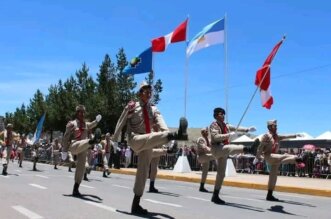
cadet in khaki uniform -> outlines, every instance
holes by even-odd
[[[3,131],[2,136],[3,134],[4,143],[2,147],[2,160],[3,168],[2,175],[7,175],[8,173],[7,171],[10,158],[10,156],[15,138],[18,138],[19,136],[18,134],[13,131],[13,125],[10,123],[8,123],[5,130]]]
[[[63,145],[62,159],[65,160],[67,156],[67,153],[69,149],[73,155],[77,155],[77,162],[75,174],[75,182],[72,195],[76,197],[81,197],[79,190],[79,186],[82,180],[84,174],[86,161],[87,157],[87,151],[95,144],[101,142],[101,131],[98,127],[92,140],[88,138],[89,130],[90,130],[97,126],[98,123],[101,119],[101,115],[97,115],[95,120],[91,122],[85,122],[85,107],[82,105],[78,105],[76,108],[76,119],[68,122],[65,133],[63,139],[62,145]]]
[[[20,137],[20,141],[18,143],[17,154],[18,152],[18,159],[19,167],[22,168],[22,163],[24,159],[24,150],[25,150],[27,145],[25,135],[23,135]]]
[[[214,156],[211,153],[211,148],[210,141],[208,137],[209,134],[208,129],[209,128],[205,128],[201,129],[201,134],[202,136],[197,139],[197,150],[198,160],[201,164],[202,166],[202,170],[201,181],[199,191],[202,192],[207,192],[209,191],[205,189],[204,185],[206,181],[207,176],[210,164],[210,161],[215,160]]]
[[[112,138],[111,137],[110,133],[106,133],[105,138],[102,142],[101,140],[102,150],[103,168],[103,177],[109,177],[107,176],[111,173],[110,172],[109,168],[108,163],[110,156],[110,150],[113,144],[113,143],[110,138]]]
[[[73,156],[70,150],[69,149],[67,153],[69,165],[68,166],[68,172],[72,172],[72,169],[75,164],[75,161]]]
[[[124,126],[127,125],[128,145],[130,145],[138,156],[138,164],[134,187],[134,197],[131,210],[132,214],[144,215],[148,214],[148,211],[140,206],[140,199],[143,194],[144,189],[149,170],[151,158],[152,158],[152,149],[157,146],[165,144],[172,140],[187,140],[187,121],[184,117],[180,119],[180,126],[178,132],[171,133],[156,106],[150,103],[152,91],[151,86],[144,82],[140,85],[139,94],[139,101],[137,102],[130,101],[123,111],[117,123],[113,137],[114,142],[118,143],[121,132]],[[159,131],[155,133],[151,131],[153,126],[157,126]]]
[[[57,167],[59,160],[60,151],[62,147],[62,146],[59,142],[58,138],[55,138],[50,147],[51,151],[51,155],[53,159],[54,169],[58,169]]]
[[[295,155],[285,154],[277,154],[279,150],[279,141],[290,138],[294,138],[302,136],[300,134],[286,135],[278,135],[277,130],[277,120],[271,120],[267,122],[267,127],[269,132],[263,135],[259,146],[257,152],[256,158],[261,161],[261,155],[263,156],[267,163],[271,165],[271,168],[269,174],[268,188],[268,192],[266,200],[271,201],[280,201],[273,196],[273,191],[275,187],[277,179],[278,172],[280,164],[299,164],[299,166],[304,166],[302,159]]]
[[[217,172],[214,189],[213,195],[211,201],[217,204],[225,204],[225,201],[219,198],[219,192],[221,188],[224,179],[228,156],[241,153],[250,153],[254,155],[256,154],[256,150],[259,142],[255,142],[251,147],[249,147],[242,145],[238,145],[230,144],[230,138],[236,134],[233,131],[237,129],[233,126],[224,123],[225,110],[221,108],[215,108],[213,116],[216,120],[210,125],[211,143],[212,147],[211,148],[211,152],[217,161]],[[255,127],[245,128],[241,127],[236,131],[243,132],[256,131]]]

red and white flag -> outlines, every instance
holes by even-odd
[[[255,85],[259,87],[260,88],[260,92],[262,104],[262,106],[268,109],[270,109],[273,103],[273,97],[271,96],[270,87],[270,71],[271,63],[279,48],[285,39],[285,37],[283,37],[283,39],[278,43],[276,45],[265,61],[262,67],[257,71],[255,81]]]
[[[152,51],[155,52],[161,52],[165,51],[165,50],[170,43],[174,43],[184,41],[186,40],[186,31],[188,20],[187,18],[183,23],[182,23],[172,32],[166,35],[152,40]]]

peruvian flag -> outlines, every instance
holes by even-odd
[[[187,18],[183,23],[182,23],[172,32],[166,35],[152,40],[152,51],[155,52],[163,52],[170,43],[174,43],[184,41],[186,40],[186,31],[188,20]]]
[[[278,50],[285,39],[285,37],[283,37],[283,39],[278,43],[276,45],[265,61],[262,67],[257,71],[255,81],[255,85],[259,87],[260,88],[260,92],[262,104],[262,106],[268,109],[270,109],[273,103],[273,97],[271,96],[270,87],[270,75],[271,75],[270,71],[271,63]]]

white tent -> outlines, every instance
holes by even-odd
[[[231,142],[253,142],[253,139],[252,139],[245,135],[243,135],[233,141]]]
[[[299,133],[303,135],[302,137],[298,137],[289,139],[290,140],[310,140],[314,139],[312,136],[305,132],[301,132],[303,133]]]
[[[322,139],[331,140],[331,131],[327,131],[323,133],[314,139]]]

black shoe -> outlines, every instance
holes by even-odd
[[[132,214],[137,215],[147,215],[148,213],[147,209],[142,208],[139,204],[138,206],[132,207],[131,212]]]
[[[7,171],[3,170],[2,173],[2,175],[7,176],[8,175]]]
[[[199,191],[202,192],[208,193],[209,191],[204,188],[205,187],[200,187]]]
[[[186,141],[188,140],[188,136],[187,132],[188,122],[186,118],[181,116],[180,121],[178,132],[177,140],[181,140]]]
[[[89,140],[89,144],[93,145],[96,144],[100,143],[101,141],[101,134],[102,136],[101,131],[101,129],[99,128],[98,127],[95,131],[94,136],[93,138]]]
[[[211,201],[215,203],[216,204],[220,204],[221,205],[225,204],[225,201],[221,199],[220,199],[218,195],[213,195]]]
[[[107,174],[106,176],[106,171],[103,171],[103,177],[108,178]],[[108,173],[108,175],[109,175],[109,174]]]
[[[37,170],[34,166],[33,171],[37,171]]]
[[[272,195],[271,196],[267,196],[266,199],[268,201],[273,201],[277,202],[280,200],[276,198]]]
[[[72,172],[71,168],[68,168],[68,172]]]
[[[54,169],[58,169],[55,165]]]
[[[152,193],[159,193],[158,189],[157,189],[154,187],[150,187],[149,192]]]
[[[72,194],[73,197],[82,197],[82,196],[78,189],[79,189],[79,185],[80,184],[76,183],[75,182]]]

